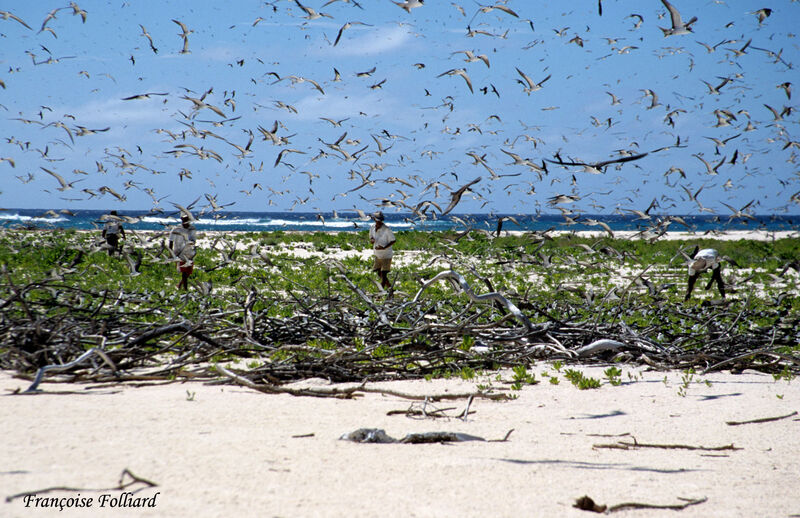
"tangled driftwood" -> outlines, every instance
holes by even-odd
[[[338,274],[350,291],[323,294],[296,284],[281,300],[254,284],[241,294],[218,300],[214,294],[165,297],[160,303],[138,293],[111,290],[93,291],[78,288],[66,278],[47,278],[17,286],[7,277],[0,285],[0,366],[32,380],[33,391],[50,371],[61,373],[53,379],[102,382],[192,380],[220,383],[250,383],[266,392],[353,398],[355,391],[315,394],[313,390],[289,390],[283,384],[316,376],[336,382],[357,382],[416,378],[436,373],[526,365],[540,358],[587,362],[621,361],[663,368],[708,370],[749,368],[774,373],[800,374],[800,359],[792,349],[798,342],[799,316],[778,306],[759,308],[758,312],[722,305],[660,306],[643,325],[626,324],[619,315],[642,310],[623,298],[614,312],[598,313],[589,320],[567,302],[517,296],[513,302],[497,291],[477,296],[462,274],[448,269],[423,282],[414,298],[396,292],[393,298],[376,297],[358,286],[342,268]],[[466,295],[424,298],[421,293],[443,278],[453,281]],[[224,371],[214,368],[214,362],[246,359],[245,364]],[[183,309],[188,303],[201,306],[190,313]],[[275,316],[277,304],[290,316]],[[85,360],[98,357],[103,361],[96,366]]]

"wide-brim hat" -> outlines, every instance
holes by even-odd
[[[384,220],[384,215],[382,211],[378,211],[371,214],[370,215],[371,218],[376,221],[380,221],[383,222]]]

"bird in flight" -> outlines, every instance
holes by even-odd
[[[458,75],[462,77],[465,81],[471,93],[474,93],[472,83],[470,78],[466,72],[466,70],[462,68],[452,69],[442,73],[437,76],[437,78],[447,75],[453,76]]]
[[[308,20],[314,20],[323,17],[334,18],[330,15],[322,12],[318,12],[313,9],[303,5],[298,1],[300,0],[295,0],[295,2],[299,8],[303,10],[306,14],[305,18]]]
[[[120,99],[124,101],[134,100],[149,99],[151,95],[164,96],[170,95],[167,93],[163,93],[147,92],[149,93],[138,94]]]
[[[482,177],[477,177],[477,178],[466,184],[462,186],[458,189],[450,193],[451,200],[448,206],[440,215],[445,215],[449,213],[460,201],[465,191],[475,184],[481,181]]]
[[[544,82],[545,82],[552,76],[550,75],[546,76],[541,82],[535,83],[532,79],[519,69],[520,68],[515,67],[515,68],[519,75],[523,78],[525,82],[518,80],[516,81],[523,85],[524,88],[524,92],[530,95],[530,93],[541,89]]]
[[[191,52],[188,48],[188,35],[195,31],[188,29],[186,25],[182,22],[178,20],[173,19],[171,20],[182,28],[182,33],[178,35],[181,36],[183,40],[183,47],[180,53],[185,54]]]
[[[614,159],[594,163],[578,162],[566,162],[560,159],[556,161],[548,159],[544,159],[547,161],[558,165],[571,166],[582,166],[585,172],[592,174],[602,174],[605,167],[611,164],[628,162],[641,159],[648,155],[648,151],[634,155],[624,156]]]
[[[424,0],[407,0],[399,2],[392,0],[394,4],[395,4],[410,14],[411,9],[421,7],[424,5]]]
[[[355,21],[351,22],[349,21],[343,25],[339,30],[336,38],[332,46],[336,46],[339,42],[342,36],[343,32],[347,29],[351,28],[354,24],[368,26],[372,26],[363,22]]]
[[[691,25],[697,21],[697,17],[692,17],[689,21],[684,23],[678,10],[666,0],[661,0],[664,5],[670,13],[672,27],[666,28],[659,27],[663,33],[665,37],[676,35],[688,34],[688,33],[692,32]]]
[[[59,182],[60,186],[58,190],[62,192],[72,188],[74,184],[82,180],[83,179],[76,180],[72,182],[67,182],[63,177],[56,173],[46,168],[40,166],[40,170],[41,169],[55,178]]]
[[[0,18],[7,20],[11,19],[16,21],[21,24],[28,29],[31,30],[33,29],[28,25],[20,18],[12,13],[7,11],[0,11]]]

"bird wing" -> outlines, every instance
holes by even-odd
[[[677,29],[683,26],[683,23],[679,11],[666,0],[662,0],[662,2],[669,12],[671,17],[672,28]]]

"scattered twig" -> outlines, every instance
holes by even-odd
[[[658,444],[640,443],[634,438],[634,442],[620,441],[616,443],[604,444],[594,444],[592,448],[620,449],[625,450],[643,448],[670,449],[695,450],[709,451],[736,450],[740,450],[743,448],[737,448],[732,444],[712,447],[702,446],[697,446],[678,444]]]
[[[686,503],[680,504],[653,504],[633,502],[622,503],[610,506],[595,503],[591,497],[585,495],[577,499],[573,507],[583,510],[599,513],[610,513],[623,510],[632,509],[661,509],[682,510],[688,507],[706,502],[707,498],[696,499],[678,498]]]
[[[734,426],[746,424],[761,423],[776,421],[788,418],[798,414],[797,410],[789,414],[775,417],[771,417],[761,418],[751,420],[739,421],[726,421],[726,424],[729,425]]]
[[[508,431],[502,439],[491,439],[486,442],[507,442],[514,429],[513,428],[508,430]]]

